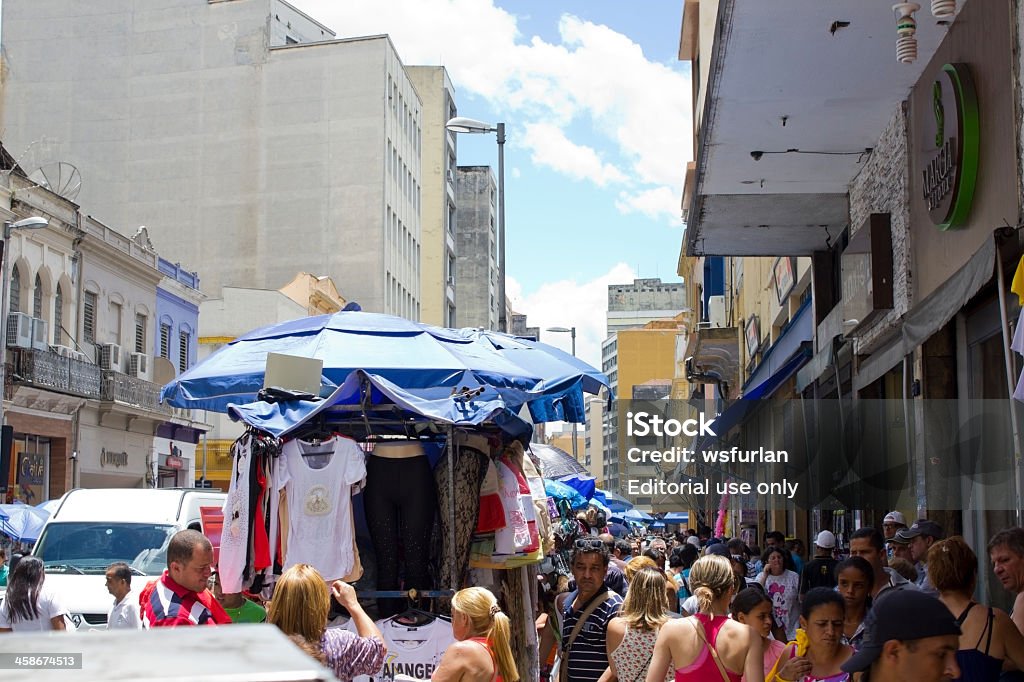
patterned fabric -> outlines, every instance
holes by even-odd
[[[440,551],[436,558],[438,569],[437,587],[448,590],[454,585],[457,590],[466,585],[469,568],[469,554],[473,532],[476,528],[480,501],[480,489],[490,459],[480,450],[464,446],[457,449],[454,464],[454,482],[449,485],[447,448],[433,470],[437,489],[438,515],[439,522],[432,546]],[[438,601],[439,613],[450,614],[450,598],[445,598]],[[453,527],[450,522],[450,501],[453,496],[455,510]],[[454,534],[455,559],[451,555],[451,545],[449,540]]]
[[[321,640],[321,646],[327,661],[327,665],[342,682],[348,682],[357,675],[373,675],[380,671],[383,666],[386,652],[383,642],[376,638],[363,638],[350,631],[339,628],[327,628]]]
[[[627,627],[621,643],[611,654],[611,658],[615,665],[619,682],[634,682],[644,680],[651,661],[654,645],[658,635],[659,629],[648,631]],[[665,675],[666,682],[670,682],[674,677],[674,672],[667,669]]]
[[[201,593],[196,593],[176,583],[166,570],[158,580],[148,583],[140,595],[140,609],[144,628],[203,625],[231,624],[231,619],[209,591],[205,590]]]

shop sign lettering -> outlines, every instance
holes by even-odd
[[[101,466],[126,467],[128,464],[128,457],[127,452],[119,452],[109,451],[104,448],[101,451],[101,455],[100,462]]]
[[[933,223],[941,230],[955,229],[965,224],[970,211],[978,173],[980,122],[977,97],[970,71],[966,64],[945,64],[932,86],[930,106],[918,120],[919,131],[918,135],[921,194]]]
[[[43,455],[36,453],[22,453],[19,457],[19,483],[30,485],[42,485],[45,473],[45,460]]]

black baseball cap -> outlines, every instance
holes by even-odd
[[[900,529],[896,535],[902,539],[909,540],[920,535],[930,536],[936,539],[944,539],[944,534],[940,525],[926,519],[921,519],[916,521],[908,528]]]
[[[902,590],[889,590],[875,602],[865,622],[865,633],[859,650],[841,666],[842,671],[852,673],[867,670],[880,656],[885,643],[891,640],[910,641],[932,637],[961,634],[960,628],[947,607],[935,597],[919,590],[906,589]],[[908,619],[907,614],[914,614]]]

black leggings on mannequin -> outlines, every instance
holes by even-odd
[[[378,590],[418,589],[427,590],[432,588],[429,570],[430,541],[437,504],[435,482],[428,458],[424,456],[401,459],[393,459],[371,455],[367,459],[366,485],[363,494],[366,519],[376,557]],[[378,599],[379,617],[386,618],[405,610],[407,602],[403,599]],[[399,544],[404,558],[404,586],[399,584]]]

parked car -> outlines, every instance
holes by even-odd
[[[32,553],[43,560],[47,574],[46,581],[58,594],[69,610],[72,623],[77,630],[106,629],[107,615],[113,601],[105,586],[105,571],[110,564],[121,561],[128,563],[134,576],[131,587],[135,599],[147,583],[164,571],[169,540],[176,532],[189,528],[202,531],[200,507],[222,507],[227,494],[201,489],[76,489],[66,493],[43,529]]]

